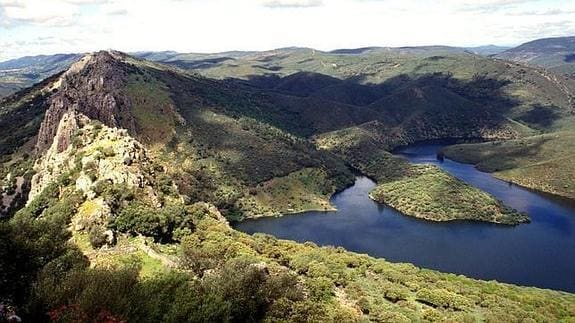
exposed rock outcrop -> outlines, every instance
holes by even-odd
[[[98,120],[108,126],[127,129],[131,134],[135,134],[135,122],[130,112],[131,105],[129,99],[120,92],[126,79],[130,65],[121,62],[121,54],[116,52],[101,51],[93,54],[88,54],[71,66],[69,70],[62,74],[59,80],[59,91],[52,96],[44,120],[41,125],[37,141],[36,149],[39,154],[44,153],[51,145],[57,132],[60,121],[65,114],[72,111],[76,111],[94,120]],[[70,144],[70,134],[62,134],[59,139],[57,148],[58,152],[64,151]]]
[[[75,169],[80,171],[75,183],[77,189],[81,191],[89,198],[93,198],[96,194],[92,191],[97,181],[107,181],[112,184],[124,184],[130,187],[146,188],[149,184],[150,175],[145,171],[150,169],[150,162],[144,146],[130,136],[125,129],[111,128],[92,121],[86,116],[73,110],[64,114],[60,121],[52,144],[38,160],[34,168],[36,172],[32,179],[32,184],[29,201],[39,194],[48,184],[54,181],[61,175]],[[128,159],[132,160],[130,164],[124,162]],[[73,146],[68,140],[74,140]]]

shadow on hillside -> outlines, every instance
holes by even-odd
[[[424,89],[426,102],[420,107],[448,106],[452,109],[458,109],[454,104],[449,104],[448,98],[460,105],[473,106],[481,113],[485,112],[500,116],[501,121],[505,121],[504,117],[514,108],[522,104],[520,98],[511,95],[505,91],[506,87],[512,84],[512,80],[495,78],[484,75],[475,75],[469,80],[456,79],[450,73],[434,73],[415,76],[403,74],[392,77],[381,83],[367,83],[367,75],[356,75],[343,80],[319,73],[301,72],[282,77],[275,74],[257,75],[252,76],[245,80],[234,80],[234,82],[241,83],[262,91],[273,92],[302,97],[308,97],[360,107],[372,107],[376,102],[395,97],[394,102],[390,102],[383,107],[382,111],[395,110],[393,106],[405,108],[405,105],[413,104],[413,98]],[[516,120],[527,123],[537,128],[546,128],[551,126],[561,117],[557,107],[550,105],[534,105],[516,112]],[[457,111],[448,111],[452,113]]]
[[[472,107],[479,113],[485,113],[499,116],[500,121],[505,121],[504,115],[521,103],[518,99],[507,94],[504,90],[512,81],[492,78],[484,75],[477,75],[467,81],[454,78],[451,74],[437,73],[413,76],[403,74],[388,79],[380,84],[366,83],[366,75],[354,76],[344,80],[318,73],[301,72],[282,77],[275,74],[257,75],[252,76],[245,80],[232,79],[235,83],[246,85],[248,89],[300,97],[310,97],[328,102],[335,102],[349,105],[350,114],[354,107],[364,107],[375,108],[377,102],[386,103],[378,106],[376,110],[382,112],[397,111],[400,118],[408,118],[414,105],[419,104],[418,110],[423,111],[428,110],[436,112],[453,114],[457,112],[457,105]],[[541,123],[542,127],[552,124],[559,116],[552,113],[547,113]],[[530,115],[525,117],[532,123],[537,123],[531,118],[537,118],[540,114]],[[377,119],[384,120],[389,119],[382,115]],[[422,99],[421,102],[415,102],[415,99]],[[441,106],[447,107],[441,112]]]
[[[460,80],[447,73],[435,73],[416,76],[401,74],[378,84],[365,84],[365,76],[341,79],[319,73],[302,72],[282,77],[275,75],[252,76],[246,80],[228,79],[221,81],[202,78],[173,77],[169,75],[157,75],[164,79],[171,92],[172,99],[186,120],[194,138],[203,138],[207,150],[217,152],[221,163],[228,173],[241,175],[242,180],[252,183],[283,175],[306,166],[319,165],[310,159],[311,147],[294,147],[279,133],[273,133],[273,126],[305,138],[375,122],[382,126],[375,129],[368,127],[361,131],[362,135],[377,141],[383,147],[392,148],[396,145],[431,139],[480,137],[483,133],[501,138],[512,138],[508,125],[507,115],[522,102],[506,93],[505,89],[512,81],[492,78],[484,75],[477,75],[468,80]],[[552,124],[559,116],[553,112],[551,107],[534,107],[523,116],[525,122],[538,123],[544,126]],[[364,146],[358,132],[352,132],[349,140],[357,140],[359,146]],[[253,129],[242,129],[243,120],[254,120]],[[221,117],[210,114],[194,114],[207,110],[217,112]]]
[[[187,61],[180,60],[169,62],[169,64],[185,69],[204,69],[211,68],[222,63],[226,61],[233,61],[234,59],[230,57],[218,57],[216,58],[203,59],[199,60]]]
[[[360,95],[369,94],[371,100],[363,104],[366,105],[402,89],[410,87],[419,87],[428,86],[443,87],[477,103],[488,103],[495,104],[502,109],[507,110],[518,104],[517,100],[504,94],[502,89],[512,82],[508,80],[501,80],[482,75],[476,75],[470,81],[465,81],[454,78],[451,74],[443,73],[424,74],[416,77],[404,74],[392,77],[381,83],[367,83],[367,75],[361,75],[353,76],[343,80],[319,73],[305,72],[300,72],[282,77],[276,74],[252,75],[246,80],[231,79],[236,82],[243,83],[259,89],[276,91],[286,94],[301,96],[310,96],[310,95],[332,99],[328,90],[332,88],[340,91],[351,88]],[[343,99],[335,100],[341,103],[352,104]]]
[[[532,109],[531,109],[518,118],[518,120],[529,124],[537,128],[546,128],[551,126],[555,121],[561,117],[558,112],[558,108],[554,106],[533,105]]]
[[[195,106],[210,106],[219,112],[235,118],[248,117],[256,119],[297,135],[308,137],[322,133],[346,128],[372,121],[379,121],[390,128],[405,126],[409,141],[450,137],[478,136],[482,128],[496,131],[509,122],[507,118],[511,110],[523,104],[518,97],[511,96],[505,89],[513,82],[507,79],[499,79],[484,75],[476,75],[468,80],[455,79],[450,73],[434,73],[419,75],[400,74],[377,84],[367,82],[367,75],[357,75],[344,79],[313,72],[300,72],[282,77],[273,73],[249,76],[247,80],[229,78],[223,81],[204,79],[165,78],[172,91],[172,96],[178,107],[189,107],[188,102],[195,102]],[[522,109],[514,112],[514,119],[544,128],[553,124],[561,116],[550,107],[537,106],[532,109]],[[210,62],[219,62],[228,58],[217,58]]]

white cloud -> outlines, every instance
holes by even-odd
[[[512,12],[508,13],[508,15],[513,16],[549,16],[568,15],[575,14],[575,10],[550,9],[552,10],[525,11],[520,11]]]
[[[3,22],[4,25],[11,25],[21,23],[27,23],[48,26],[60,26],[71,25],[78,13],[77,7],[75,5],[62,1],[46,0],[35,2],[18,1],[10,0],[8,1],[0,1],[0,10],[2,10]]]
[[[303,8],[318,7],[323,5],[323,0],[270,0],[263,2],[263,6],[270,8]]]
[[[81,5],[88,4],[98,4],[109,3],[113,0],[61,0],[66,3]]]
[[[0,60],[17,56],[58,52],[82,52],[110,48],[126,51],[149,50],[174,50],[184,52],[200,51],[205,52],[232,50],[261,50],[290,46],[305,46],[324,50],[371,46],[410,46],[439,44],[465,46],[490,44],[511,45],[530,40],[534,37],[557,36],[575,34],[575,11],[575,0],[443,0],[439,1],[413,0],[168,0],[0,0],[0,43],[10,43],[10,49],[2,48]],[[38,37],[54,37],[49,43],[36,41]]]

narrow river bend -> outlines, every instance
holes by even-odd
[[[342,246],[348,250],[384,258],[393,262],[409,262],[421,267],[465,275],[469,277],[575,292],[575,205],[543,194],[536,193],[496,179],[490,174],[479,172],[473,166],[446,160],[440,163],[436,158],[436,153],[445,144],[435,143],[423,143],[408,146],[395,152],[415,163],[433,163],[466,182],[492,194],[512,207],[529,213],[532,222],[513,227],[467,221],[435,223],[406,216],[389,207],[372,201],[368,196],[368,192],[375,187],[375,183],[366,177],[357,177],[355,185],[333,196],[332,203],[338,208],[337,212],[308,212],[280,217],[254,219],[235,224],[235,228],[246,233],[264,232],[280,238],[298,241],[312,241],[320,245]]]

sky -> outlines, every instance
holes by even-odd
[[[575,35],[575,0],[154,0],[0,0],[0,61],[29,55],[86,52],[105,49],[114,49],[128,52],[139,51],[217,52],[232,50],[265,50],[290,46],[309,47],[324,50],[373,46],[411,46],[428,45],[473,46],[492,44],[509,46],[539,38]]]

